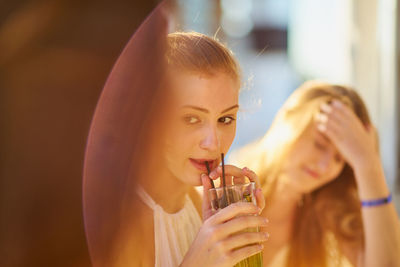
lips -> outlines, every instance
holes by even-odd
[[[212,170],[217,166],[217,161],[214,159],[195,159],[191,158],[189,159],[193,166],[199,170],[205,172],[207,171],[206,164],[204,163],[208,162],[211,171]]]
[[[313,178],[318,179],[320,176],[318,173],[306,167],[304,169],[306,173],[313,177]]]

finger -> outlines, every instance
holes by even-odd
[[[322,114],[323,113],[328,114],[332,112],[332,108],[331,104],[326,103],[322,103],[320,106],[320,110]]]
[[[216,225],[217,232],[216,230],[217,235],[216,238],[221,239],[225,238],[233,234],[250,229],[255,229],[267,226],[268,222],[268,220],[264,217],[260,216],[248,215],[243,215],[245,216],[236,217],[224,223],[217,226]]]
[[[333,100],[332,103],[332,107],[334,112],[338,112],[344,114],[346,116],[351,115],[349,114],[354,114],[354,113],[353,109],[349,106],[338,100]]]
[[[265,207],[265,200],[264,195],[261,189],[262,188],[257,188],[255,191],[255,195],[257,203],[257,205],[260,209],[260,214],[262,211]]]
[[[254,244],[256,245],[252,245],[248,246],[232,251],[229,256],[233,260],[233,264],[232,265],[236,264],[240,261],[246,258],[261,252],[263,251],[264,247],[262,244]]]
[[[225,222],[232,219],[237,216],[242,215],[247,215],[251,214],[253,215],[258,214],[260,210],[257,206],[252,203],[244,202],[236,202],[221,210],[210,218],[211,219],[211,223],[216,224],[224,223]]]
[[[269,236],[270,235],[266,232],[246,232],[242,233],[238,233],[219,242],[215,245],[221,247],[221,251],[231,250],[246,246],[264,242],[268,240]]]
[[[255,182],[256,186],[256,188],[260,188],[260,182],[257,175],[256,174],[256,173],[249,169],[250,168],[244,167],[242,170],[243,174],[247,177],[248,177],[251,182]]]
[[[221,179],[221,183],[220,183],[222,186],[222,168],[223,167],[219,166],[211,172],[210,171],[210,175],[211,179],[215,180],[219,178]],[[225,181],[226,185],[232,185],[233,183],[234,176],[233,176],[225,171]]]
[[[245,178],[247,177],[251,182],[255,182],[256,183],[256,187],[260,187],[260,183],[257,175],[252,171],[246,167],[242,169],[237,167],[233,165],[225,165],[225,174],[228,175],[232,175],[234,178],[234,183],[245,183]],[[221,175],[222,173],[222,168],[220,167],[216,169],[216,172]]]
[[[350,126],[355,125],[357,125],[361,127],[361,125],[364,130],[367,130],[367,125],[365,125],[357,115],[353,109],[347,105],[346,105],[339,101],[334,101],[332,105],[333,108],[332,115],[338,119],[344,124],[345,123]]]
[[[244,177],[244,175],[242,169],[233,165],[225,165],[224,170],[225,168],[225,175],[229,175],[237,177]],[[222,168],[220,165],[216,170],[221,176],[222,173]]]
[[[321,112],[319,113],[315,116],[315,120],[317,124],[317,126],[320,125],[320,126],[318,129],[322,131],[326,130],[330,124],[337,125],[342,125],[344,124],[343,120],[339,114],[335,112],[334,111],[332,107],[330,107],[329,112],[330,113],[325,112]],[[322,104],[321,107],[322,110],[324,106],[325,108],[326,106],[326,104]]]
[[[331,113],[332,114],[318,113],[316,116],[316,122],[321,124],[325,124],[327,128],[328,126],[329,128],[329,124],[340,125],[345,128],[346,128],[345,124],[348,123],[342,119],[339,115]]]
[[[209,175],[211,179],[216,180],[217,180],[217,179],[222,177],[222,168],[223,167],[219,166],[218,167],[211,171]],[[226,181],[228,180],[227,178]],[[222,180],[221,183],[222,185]]]
[[[343,149],[347,142],[344,134],[341,129],[337,128],[332,124],[318,124],[317,127],[318,131],[319,131],[330,140],[330,141],[338,150],[343,156]]]
[[[336,101],[334,106],[332,103],[332,110],[329,114],[321,113],[316,116],[317,123],[321,123],[327,125],[319,129],[325,128],[332,131],[336,133],[338,137],[341,136],[341,138],[348,132],[357,133],[368,132],[365,126],[353,111],[347,106]]]
[[[233,185],[233,177],[229,175],[225,175],[226,185]]]
[[[247,181],[245,181],[245,177],[233,177],[233,183],[236,184],[243,184]]]
[[[336,112],[339,112],[347,114],[353,112],[353,111],[349,106],[345,104],[341,101],[337,99],[336,99],[329,103],[322,103],[320,106],[320,110],[324,113],[328,114]]]
[[[209,189],[211,189],[212,188],[211,183],[208,176],[206,174],[202,174],[201,177],[201,179],[203,187],[203,197],[202,206],[203,220],[207,220],[209,217],[213,215],[213,212],[211,207],[211,203],[209,195]]]
[[[316,116],[317,121],[322,122],[326,122],[331,119],[336,120],[337,120],[343,124],[344,123],[348,121],[349,115],[347,110],[347,106],[343,104],[339,101],[335,102],[333,102],[329,105],[325,103],[321,104],[320,108],[321,112],[317,114],[317,118]]]
[[[340,135],[339,133],[340,131],[339,127],[332,122],[327,123],[329,122],[323,123],[319,122],[318,124],[317,122],[317,129],[324,135],[334,143],[337,145],[337,142],[340,141]]]
[[[265,201],[264,196],[262,192],[259,179],[255,172],[252,171],[246,167],[242,169],[243,170],[245,174],[249,179],[251,182],[255,182],[256,184],[255,196],[256,198],[257,204],[261,211],[260,212],[264,209],[265,205]]]
[[[361,120],[356,114],[353,109],[339,102],[333,102],[333,109],[332,113],[328,117],[328,123],[333,125],[328,125],[328,129],[330,127],[339,134],[343,137],[350,132],[358,136],[365,134],[370,134],[369,125],[364,124]]]

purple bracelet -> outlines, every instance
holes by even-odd
[[[391,202],[392,198],[392,194],[390,193],[387,198],[383,198],[372,200],[361,201],[361,206],[364,207],[370,207],[383,205]]]

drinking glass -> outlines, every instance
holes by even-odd
[[[210,198],[211,204],[213,211],[218,211],[224,208],[233,203],[238,202],[250,202],[257,205],[255,195],[255,191],[256,187],[254,182],[249,182],[251,183],[230,185],[225,187],[211,188],[208,193]],[[234,266],[236,267],[263,267],[262,251],[241,261]],[[248,228],[244,231],[249,232],[257,232],[259,231],[258,227],[254,228]]]

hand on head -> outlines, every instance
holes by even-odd
[[[378,152],[376,143],[376,133],[372,125],[364,125],[351,108],[338,100],[334,100],[330,105],[325,103],[321,105],[321,113],[318,114],[317,119],[317,129],[331,140],[344,158],[353,168],[361,168],[366,166],[371,159],[378,159]]]

